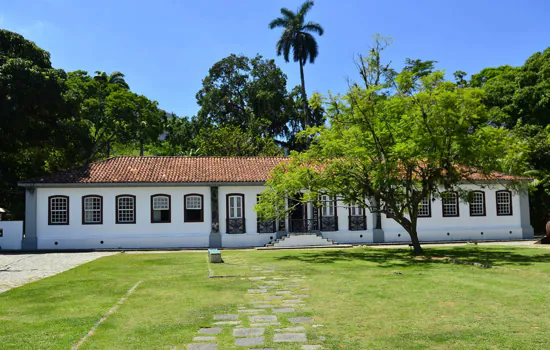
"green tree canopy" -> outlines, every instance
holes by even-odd
[[[524,65],[520,67],[503,66],[496,68],[488,68],[472,76],[470,84],[474,87],[481,87],[485,93],[485,103],[491,110],[491,119],[496,122],[508,124],[511,128],[521,119],[524,123],[545,126],[550,124],[550,47],[542,52],[538,52],[528,58]]]
[[[441,198],[447,190],[457,190],[465,200],[468,194],[460,185],[473,171],[488,178],[492,172],[497,170],[520,174],[525,163],[524,143],[520,142],[506,129],[489,125],[480,125],[479,120],[484,120],[487,111],[482,102],[484,92],[476,88],[459,88],[456,84],[444,80],[444,72],[438,71],[418,77],[415,71],[405,70],[393,82],[394,89],[390,94],[385,85],[372,85],[366,88],[353,83],[346,95],[333,97],[327,109],[330,127],[311,128],[306,132],[314,137],[311,148],[301,153],[293,153],[290,162],[277,167],[269,181],[257,209],[262,217],[276,217],[285,211],[284,200],[303,190],[308,191],[302,201],[317,201],[321,193],[337,197],[345,203],[357,203],[375,212],[390,214],[410,235],[416,254],[422,254],[417,232],[417,219],[419,203],[426,198]]]
[[[238,126],[243,131],[251,131],[257,134],[271,137],[281,135],[285,132],[288,115],[285,111],[285,106],[287,94],[286,87],[286,76],[276,65],[273,60],[264,59],[259,55],[251,59],[245,56],[232,54],[216,63],[211,68],[208,75],[203,81],[203,86],[196,96],[200,109],[198,113],[198,121],[204,126]]]

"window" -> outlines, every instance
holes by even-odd
[[[69,225],[69,196],[51,196],[48,198],[49,204],[49,213],[48,218],[49,220],[48,225]]]
[[[421,200],[419,204],[418,209],[417,216],[420,217],[431,217],[431,203],[429,195],[428,197]]]
[[[236,233],[245,233],[245,217],[244,198],[244,194],[228,194],[226,197],[226,219],[227,223],[226,232],[231,234]]]
[[[352,216],[363,216],[364,214],[364,208],[363,208],[357,204],[350,204],[349,209],[349,215]]]
[[[357,204],[350,204],[349,207],[348,230],[353,231],[366,230],[366,219],[365,212],[364,208]]]
[[[82,225],[93,224],[102,224],[102,196],[95,195],[82,196]]]
[[[170,195],[162,194],[151,195],[151,223],[171,223],[171,199]]]
[[[443,217],[458,217],[459,215],[458,194],[455,192],[444,192],[442,195],[442,209]]]
[[[184,222],[204,222],[203,195],[197,194],[190,194],[184,196]]]
[[[473,191],[475,192],[471,192],[470,211],[470,216],[484,216],[486,215],[485,210],[485,193],[482,191]]]
[[[331,197],[327,195],[322,195],[321,198],[322,208],[321,215],[324,217],[331,217],[335,216],[335,206],[334,199]]]
[[[243,203],[244,201],[244,195],[228,195],[228,207],[229,213],[228,218],[233,219],[240,219],[244,217]]]
[[[497,191],[496,194],[496,202],[497,216],[503,216],[512,215],[512,204],[511,200],[512,196],[510,191]]]
[[[116,224],[135,224],[136,220],[135,196],[131,195],[120,195],[116,197]]]

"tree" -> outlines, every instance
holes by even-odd
[[[542,52],[538,52],[529,57],[523,66],[519,67],[502,66],[497,68],[487,68],[471,77],[471,86],[480,87],[484,90],[486,98],[485,103],[491,110],[491,120],[500,123],[505,123],[512,128],[520,119],[526,124],[532,124],[546,127],[550,122],[550,47]]]
[[[69,88],[69,96],[78,106],[77,116],[88,129],[91,140],[91,146],[88,150],[87,160],[94,160],[100,158],[102,154],[108,158],[111,153],[111,146],[116,143],[138,143],[142,154],[144,143],[157,139],[164,129],[164,114],[157,107],[157,102],[151,101],[144,96],[140,96],[130,91],[120,72],[115,72],[109,75],[103,72],[97,72],[93,78],[84,71],[75,71],[68,74],[67,84]]]
[[[244,132],[252,130],[255,134],[272,137],[282,135],[286,129],[288,115],[285,111],[285,105],[287,96],[286,85],[286,76],[276,65],[273,60],[264,59],[259,55],[251,59],[245,56],[232,54],[213,65],[208,75],[203,81],[203,86],[196,96],[197,102],[201,108],[198,113],[198,122],[207,127],[214,125],[219,127],[230,126],[237,126]]]
[[[115,84],[126,90],[130,90],[129,86],[124,78],[126,76],[122,73],[117,71],[107,75],[107,73],[103,71],[96,71],[95,73],[94,80],[100,83],[101,86],[106,86],[110,84]]]
[[[228,125],[229,126],[218,127],[202,128],[199,134],[194,141],[197,150],[196,154],[206,156],[281,156],[282,152],[275,142],[273,138],[265,137],[256,134],[251,131],[243,131],[238,126]]]
[[[22,199],[18,197],[17,181],[43,175],[49,170],[56,170],[71,162],[79,162],[78,152],[81,147],[81,140],[74,137],[80,135],[79,122],[73,118],[74,106],[67,98],[66,73],[62,70],[53,68],[50,61],[50,55],[35,44],[16,33],[0,29],[0,206],[5,207],[9,203],[20,203],[19,208],[10,209],[18,215],[22,205]]]
[[[313,22],[306,22],[305,17],[314,5],[314,1],[305,1],[301,6],[296,13],[286,8],[280,10],[282,16],[277,18],[270,22],[269,26],[270,30],[278,27],[283,28],[283,32],[276,46],[278,56],[283,55],[286,62],[289,62],[290,51],[293,50],[293,62],[299,62],[302,93],[305,115],[305,125],[309,125],[309,120],[310,112],[308,106],[308,101],[305,87],[304,66],[308,61],[313,64],[318,55],[318,45],[316,40],[312,33],[322,36],[324,31],[320,24]]]
[[[300,191],[308,191],[300,201],[313,201],[317,206],[320,194],[328,194],[348,204],[355,203],[367,208],[372,212],[390,214],[409,233],[415,254],[423,254],[417,233],[418,205],[427,198],[443,198],[448,190],[458,191],[462,199],[467,200],[468,192],[460,186],[463,181],[469,181],[473,172],[488,179],[494,171],[505,170],[509,173],[520,173],[525,163],[525,145],[503,128],[490,125],[479,125],[479,120],[485,119],[486,110],[482,103],[483,91],[475,88],[459,88],[456,84],[444,80],[444,72],[438,71],[417,78],[415,72],[404,70],[392,81],[366,87],[352,84],[346,96],[332,98],[327,109],[330,127],[320,126],[306,131],[314,138],[310,148],[304,152],[292,154],[290,161],[277,167],[267,185],[257,209],[262,217],[273,218],[285,211],[285,198],[290,198]],[[384,73],[373,71],[373,76]]]

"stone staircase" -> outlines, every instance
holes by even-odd
[[[291,233],[273,242],[266,244],[265,248],[280,248],[303,247],[321,247],[337,245],[334,241],[324,238],[319,234],[310,233],[306,234],[293,234]]]

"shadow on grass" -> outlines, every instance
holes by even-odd
[[[307,263],[324,264],[329,264],[337,262],[368,262],[376,264],[380,267],[391,268],[410,266],[420,266],[427,267],[442,264],[449,264],[448,260],[443,258],[448,257],[464,261],[476,262],[491,266],[514,265],[531,265],[535,263],[550,263],[550,253],[541,254],[537,252],[525,251],[519,251],[514,248],[507,248],[479,247],[462,247],[425,249],[426,257],[414,257],[408,249],[393,249],[365,248],[349,250],[322,250],[298,254],[289,254],[278,258],[278,260],[285,261],[298,261]]]

